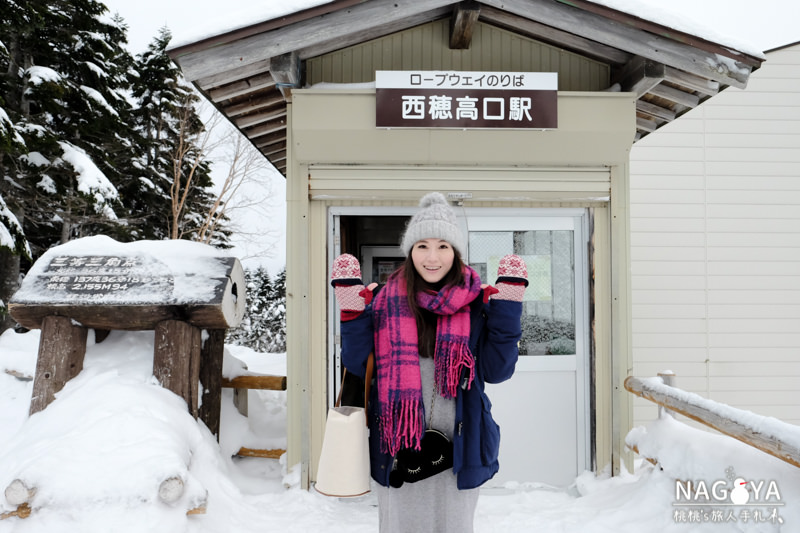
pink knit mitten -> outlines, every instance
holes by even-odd
[[[334,288],[336,300],[342,312],[350,313],[354,312],[359,313],[365,309],[365,305],[370,303],[373,293],[365,288],[361,279],[361,270],[357,258],[349,254],[342,254],[334,260],[331,276],[331,284]]]
[[[500,260],[498,270],[498,277],[495,286],[497,292],[491,295],[491,299],[517,301],[522,302],[525,290],[529,283],[527,279],[527,269],[524,261],[518,255],[506,255]]]

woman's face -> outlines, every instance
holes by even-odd
[[[431,238],[419,241],[414,244],[411,251],[411,258],[416,271],[426,282],[433,284],[442,280],[450,270],[454,262],[455,254],[453,247],[446,241],[440,239]]]

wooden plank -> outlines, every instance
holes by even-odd
[[[708,96],[713,96],[719,93],[720,87],[719,82],[708,79],[704,77],[688,73],[671,67],[667,67],[665,72],[666,76],[666,80],[677,85],[680,85]]]
[[[73,305],[23,304],[11,303],[12,316],[22,325],[30,329],[39,329],[46,316],[57,316],[66,317],[88,327],[112,330],[152,330],[160,322],[167,320],[184,320],[199,327],[218,328],[226,328],[234,326],[224,314],[220,304],[179,306],[173,304],[161,305],[107,305],[99,304],[90,306],[84,303]]]
[[[665,79],[665,67],[663,64],[642,58],[637,56],[625,65],[618,75],[614,78],[613,82],[619,83],[623,92],[635,92],[638,98],[649,91],[660,83]]]
[[[251,129],[243,130],[243,133],[252,141],[254,141],[260,137],[265,136],[279,132],[285,132],[287,128],[286,117],[284,116],[268,122],[263,125],[255,127]]]
[[[9,312],[18,323],[29,329],[38,329],[46,316],[56,315],[72,319],[85,327],[103,330],[150,330],[163,320],[184,320],[200,327],[223,329],[237,325],[246,311],[246,288],[244,272],[238,259],[231,257],[198,257],[191,261],[183,261],[170,267],[162,260],[149,254],[123,255],[110,255],[106,252],[95,255],[49,255],[39,260],[9,302]],[[174,289],[187,284],[204,286],[202,301],[194,294]],[[199,266],[209,274],[198,277],[195,269]]]
[[[293,51],[270,58],[270,71],[286,101],[291,103],[291,89],[300,86],[301,81],[300,66],[300,60],[296,51]]]
[[[473,30],[478,20],[480,13],[480,3],[470,0],[466,0],[454,6],[453,13],[451,17],[450,30],[450,40],[449,47],[453,50],[464,50],[469,49],[472,39]]]
[[[568,32],[578,32],[588,39],[632,53],[696,75],[739,88],[745,88],[752,67],[737,61],[734,68],[730,67],[731,60],[727,58],[723,60],[716,54],[704,51],[692,46],[643,31],[633,27],[622,25],[605,17],[576,8],[564,3],[547,0],[484,0],[484,4],[490,5]]]
[[[207,91],[209,98],[215,103],[276,86],[276,82],[270,73],[265,73],[252,77],[243,79],[227,85]]]
[[[638,396],[649,400],[736,439],[795,466],[800,468],[800,448],[778,436],[757,431],[752,426],[744,425],[734,418],[740,415],[751,419],[758,416],[749,411],[742,410],[712,401],[695,394],[691,393],[649,380],[645,381],[630,375],[624,382],[625,389]],[[721,411],[727,411],[730,415],[726,416]]]
[[[226,330],[222,329],[205,330],[207,335],[202,344],[200,362],[199,378],[203,389],[200,395],[201,399],[199,411],[199,416],[213,435],[214,434],[219,440],[221,403],[222,375],[224,344]]]
[[[191,81],[224,72],[233,66],[240,67],[294,51],[300,51],[319,45],[334,50],[372,38],[378,33],[385,34],[416,25],[430,18],[429,11],[443,8],[449,12],[452,0],[421,0],[399,3],[394,0],[373,0],[306,21],[247,37],[228,43],[221,44],[202,51],[192,52],[173,58],[179,64],[186,78]],[[312,56],[301,53],[300,58],[305,59]],[[318,48],[310,54],[319,55]]]
[[[286,106],[278,109],[270,110],[259,113],[250,114],[234,120],[235,125],[240,129],[243,129],[261,124],[283,119],[287,114]]]
[[[521,17],[503,10],[483,5],[481,11],[481,19],[491,23],[534,38],[542,41],[555,44],[561,48],[566,48],[590,57],[614,64],[624,64],[631,60],[632,55],[624,51],[595,42],[575,34],[560,30],[533,20]]]
[[[201,343],[201,330],[185,322],[174,320],[166,320],[156,325],[153,367],[153,374],[161,385],[181,397],[186,401],[190,413],[196,418],[198,417],[200,369]]]
[[[194,82],[201,90],[209,90],[218,87],[244,79],[253,77],[262,74],[268,73],[270,63],[268,58],[257,62],[228,70],[203,78],[199,79]]]
[[[650,94],[660,97],[685,106],[691,108],[697,107],[699,105],[700,101],[699,97],[692,93],[688,93],[672,87],[661,84],[652,87],[649,91]]]
[[[267,375],[242,375],[231,379],[223,378],[221,382],[222,387],[242,389],[263,390],[273,390],[282,391],[287,389],[287,380],[286,376]]]
[[[285,147],[286,141],[286,131],[278,131],[271,134],[265,135],[259,137],[257,142],[253,142],[257,149],[262,149],[273,144],[280,144]]]
[[[44,409],[54,400],[55,396],[71,378],[75,377],[82,370],[86,347],[88,332],[87,328],[75,325],[70,318],[59,316],[47,316],[42,321],[42,330],[34,379],[32,396],[29,413],[32,415]]]
[[[637,129],[645,131],[649,133],[653,132],[657,129],[658,125],[654,120],[647,119],[642,117],[636,117],[636,125]]]
[[[636,107],[637,112],[642,113],[670,122],[676,119],[676,113],[670,110],[642,100],[637,100]]]
[[[265,458],[278,459],[287,451],[282,449],[254,449],[242,447],[237,451],[236,455],[246,457],[256,457]]]
[[[230,119],[231,119],[243,114],[266,109],[285,109],[286,105],[283,97],[278,90],[263,92],[263,96],[258,96],[252,95],[248,97],[247,101],[239,104],[221,107],[222,112]]]

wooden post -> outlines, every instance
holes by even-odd
[[[203,388],[201,392],[201,403],[199,411],[199,417],[219,440],[222,379],[222,373],[225,333],[225,329],[212,329],[206,331],[207,336],[203,341],[201,353],[199,381]]]
[[[174,320],[166,320],[157,324],[155,328],[155,340],[153,370],[154,375],[161,385],[182,397],[186,402],[190,413],[197,419],[198,414],[201,346],[201,330],[185,322]]]
[[[33,414],[45,409],[54,399],[56,393],[60,391],[69,380],[77,375],[82,370],[86,347],[88,331],[85,327],[74,325],[70,318],[62,316],[51,315],[44,318],[42,322],[42,329],[29,414]]]
[[[676,376],[672,371],[664,371],[657,374],[659,378],[661,378],[663,383],[668,386],[673,387],[677,385],[675,380]],[[659,404],[658,409],[658,414],[659,418],[663,418],[666,414],[674,417],[675,413],[671,410]]]

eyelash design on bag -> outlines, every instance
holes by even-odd
[[[408,473],[411,474],[417,474],[421,472],[422,471],[422,467],[421,466],[415,469],[407,469]]]
[[[445,457],[442,453],[438,459],[432,461],[432,464],[437,466],[441,464],[445,461]]]

